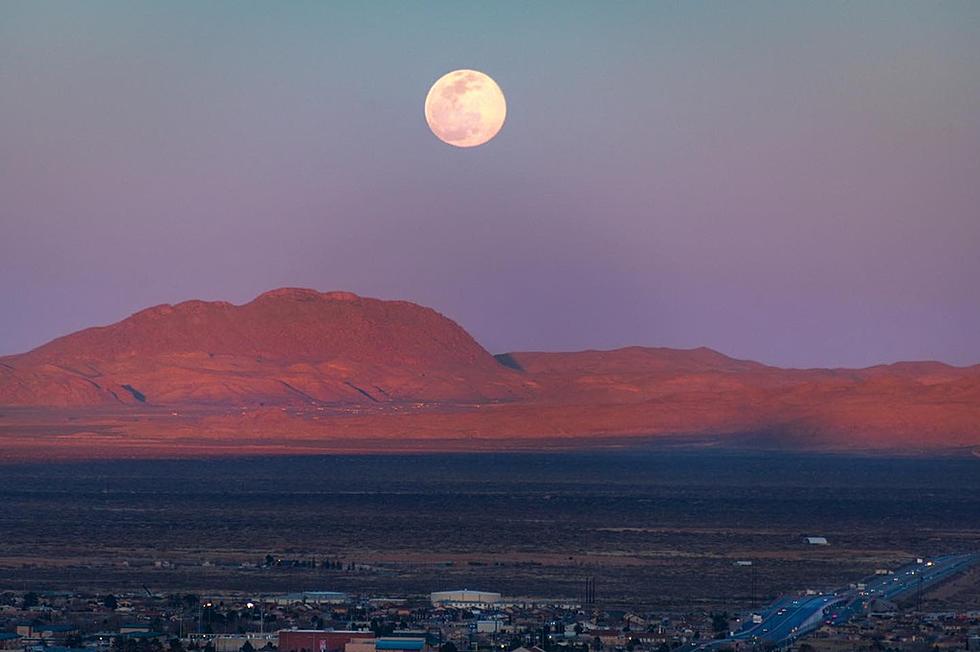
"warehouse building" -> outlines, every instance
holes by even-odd
[[[344,652],[346,645],[352,641],[362,639],[375,639],[375,634],[370,631],[330,630],[295,630],[279,630],[278,635],[278,652]]]
[[[327,591],[307,591],[303,592],[290,593],[269,598],[269,601],[275,604],[283,606],[299,603],[318,605],[325,604],[343,604],[348,602],[349,598],[347,593]]]
[[[441,606],[476,609],[489,609],[501,603],[501,593],[463,589],[461,590],[436,592],[430,593],[430,599],[433,606]]]

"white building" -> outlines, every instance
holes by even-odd
[[[501,602],[501,593],[462,589],[462,590],[434,592],[430,594],[430,599],[433,606],[445,606],[461,608],[486,609],[496,606]]]
[[[496,634],[504,632],[506,628],[505,624],[499,620],[478,620],[476,623],[476,631],[479,633]]]
[[[307,591],[303,592],[293,593],[275,596],[268,598],[268,601],[278,605],[289,605],[297,603],[302,603],[318,605],[325,604],[342,604],[347,603],[349,599],[346,593],[325,591]]]

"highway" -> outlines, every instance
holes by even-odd
[[[965,569],[977,561],[977,555],[946,555],[903,567],[895,571],[894,575],[876,576],[864,582],[866,597],[873,599],[877,598],[891,601],[905,597],[921,588],[927,588]]]
[[[874,576],[852,586],[814,595],[788,596],[780,598],[757,614],[755,620],[750,616],[738,631],[725,638],[692,645],[690,650],[715,650],[741,644],[748,646],[758,643],[780,646],[787,645],[824,624],[843,624],[856,615],[865,611],[873,600],[895,601],[927,589],[980,561],[980,555],[972,554],[942,556],[903,566],[891,574]]]
[[[759,640],[777,642],[792,640],[802,633],[817,628],[824,620],[824,616],[833,606],[844,603],[847,599],[831,594],[802,597],[792,600],[787,599],[766,610],[761,623],[749,623],[749,626],[736,633],[730,638],[749,641]]]
[[[843,624],[855,615],[864,611],[875,600],[893,601],[908,598],[964,570],[980,560],[980,556],[973,554],[962,554],[958,555],[945,555],[905,566],[896,570],[893,574],[873,576],[860,583],[859,587],[851,592],[849,603],[837,612],[831,614],[829,620],[830,624]]]

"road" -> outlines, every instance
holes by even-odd
[[[692,645],[690,650],[715,650],[741,644],[765,643],[777,646],[787,645],[825,623],[841,625],[859,613],[863,613],[873,600],[892,601],[908,597],[918,591],[923,591],[980,561],[980,554],[959,554],[942,556],[907,565],[887,575],[876,575],[852,586],[813,595],[782,597],[745,622],[741,629],[726,638]]]
[[[874,600],[883,600],[889,602],[908,598],[964,570],[980,560],[980,556],[973,554],[961,554],[959,555],[945,555],[926,560],[921,563],[910,564],[896,570],[893,574],[873,576],[860,583],[856,589],[851,592],[849,602],[837,612],[832,614],[829,620],[831,624],[843,624],[856,615],[866,610]]]

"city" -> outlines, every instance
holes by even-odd
[[[434,592],[427,596],[381,597],[330,591],[313,591],[257,596],[234,593],[207,595],[157,593],[145,586],[137,593],[97,595],[73,591],[0,592],[0,649],[27,652],[185,652],[252,652],[263,650],[286,652],[438,652],[511,650],[547,651],[661,652],[667,650],[726,650],[777,649],[841,651],[848,650],[980,650],[980,610],[924,611],[922,597],[945,582],[975,568],[980,556],[973,554],[921,558],[894,570],[883,569],[846,587],[824,592],[809,590],[782,596],[763,608],[747,612],[640,613],[626,609],[604,607],[594,579],[587,579],[577,600],[506,597],[497,592],[467,589]]]

